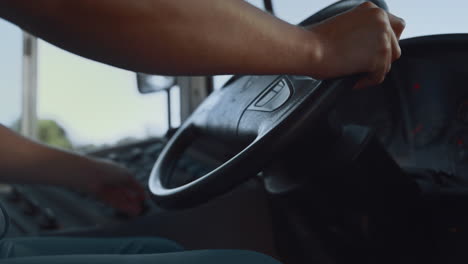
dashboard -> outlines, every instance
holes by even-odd
[[[430,55],[422,51],[412,54],[412,50],[407,50],[405,56],[393,65],[393,69],[383,84],[378,86],[365,89],[351,91],[341,99],[331,115],[331,119],[342,124],[357,124],[374,128],[380,140],[399,165],[404,168],[426,168],[454,175],[457,181],[464,184],[468,183],[468,86],[466,80],[468,76],[468,52],[459,52],[443,50],[443,54],[435,48]]]
[[[0,185],[0,202],[6,209],[11,219],[11,223],[7,237],[30,236],[44,235],[48,236],[70,232],[77,233],[84,232],[105,227],[112,227],[132,220],[130,217],[116,210],[88,195],[63,188],[39,185],[26,185],[14,184],[14,185]],[[154,163],[165,145],[165,139],[153,139],[142,142],[96,152],[88,154],[93,157],[107,159],[120,164],[130,170],[138,181],[144,186],[148,186],[148,179]],[[200,153],[198,149],[194,149],[184,153],[174,170],[174,177],[184,180],[202,176],[212,169],[214,161],[209,157]],[[141,217],[152,215],[162,210],[151,200],[149,190],[144,205],[145,209]]]

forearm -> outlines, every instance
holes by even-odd
[[[44,146],[16,134],[3,126],[0,126],[0,181],[6,183],[47,184],[86,189],[89,181],[85,177],[96,174],[99,167],[96,162],[86,157],[73,154]]]
[[[0,4],[2,16],[32,33],[60,47],[89,58],[134,71],[163,74],[204,74],[241,73],[274,74],[278,73],[305,74],[306,65],[311,65],[315,55],[310,47],[313,46],[313,36],[307,31],[284,22],[240,0],[137,0],[34,0],[2,0]],[[312,68],[307,73],[313,72]]]

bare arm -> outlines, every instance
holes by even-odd
[[[197,75],[230,73],[235,74],[289,74],[308,75],[324,78],[367,72],[369,76],[362,84],[369,85],[381,82],[386,74],[390,64],[400,56],[398,39],[404,27],[403,21],[367,3],[346,14],[309,29],[300,28],[280,20],[260,10],[241,0],[120,0],[0,0],[0,15],[43,39],[70,51],[89,58],[130,70],[150,73],[178,75],[183,74]]]
[[[172,74],[243,73],[252,72],[265,73],[298,71],[298,64],[308,63],[306,46],[309,36],[304,30],[279,20],[241,0],[118,0],[2,0],[0,5],[4,17],[45,40],[83,56],[124,68],[143,72]]]
[[[91,159],[87,157],[74,154],[48,147],[34,142],[19,135],[0,125],[0,180],[5,183],[45,184],[68,187],[77,190],[89,192],[93,194],[119,209],[127,212],[131,214],[136,214],[141,210],[140,205],[137,201],[142,200],[143,190],[133,179],[131,175],[128,171],[113,164],[104,161]]]

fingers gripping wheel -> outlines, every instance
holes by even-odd
[[[167,208],[184,208],[194,206],[230,190],[250,177],[256,175],[270,158],[281,151],[304,128],[312,126],[317,119],[327,111],[340,93],[347,87],[352,87],[355,82],[354,78],[326,81],[320,81],[307,77],[281,76],[269,76],[257,77],[242,77],[227,87],[214,93],[198,108],[173,137],[162,152],[151,173],[149,186],[156,202],[160,205]],[[245,146],[220,166],[209,173],[189,183],[172,188],[171,177],[178,159],[189,145],[199,137],[205,137],[216,138],[217,142],[228,142],[227,146],[233,146],[233,150],[241,146]]]

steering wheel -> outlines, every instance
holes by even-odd
[[[273,156],[279,154],[304,128],[313,126],[317,121],[333,104],[341,93],[355,84],[356,78],[351,77],[322,81],[302,76],[242,76],[235,79],[222,89],[215,92],[207,98],[181,126],[162,151],[152,170],[149,181],[149,187],[155,201],[161,206],[167,208],[185,208],[195,206],[226,192],[258,173]],[[223,147],[228,148],[234,154],[227,157],[223,164],[207,174],[181,186],[173,186],[171,179],[177,163],[186,149],[200,137],[208,137],[223,143]],[[326,8],[304,21],[301,25],[309,25],[345,11],[364,2],[363,0],[349,0],[336,3]],[[384,1],[372,1],[381,7],[387,9]]]

